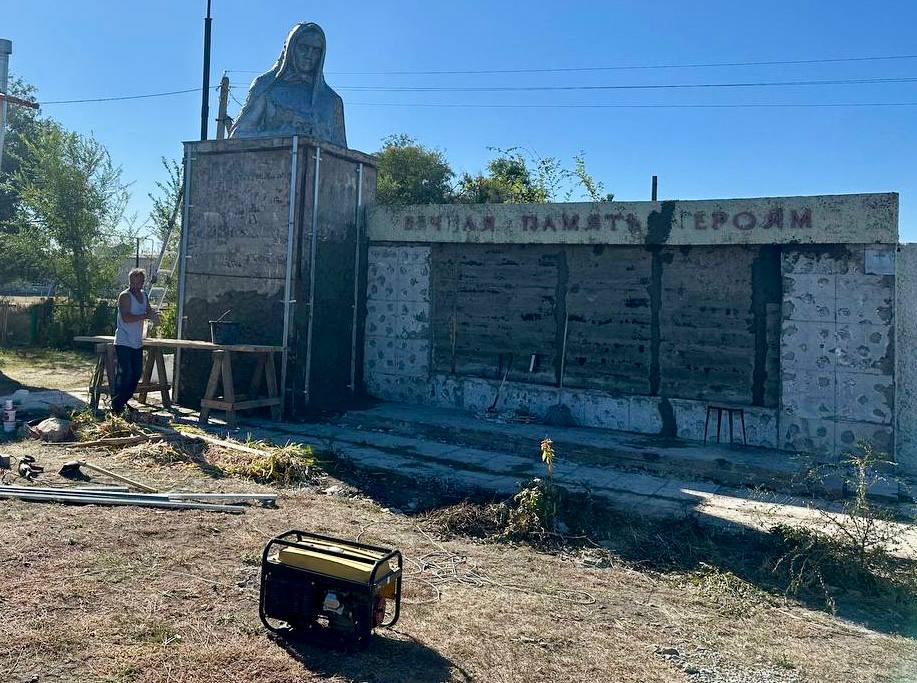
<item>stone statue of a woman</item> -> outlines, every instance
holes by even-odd
[[[346,148],[346,140],[342,98],[324,82],[323,67],[326,44],[324,31],[315,23],[301,23],[293,27],[286,40],[281,56],[271,70],[256,78],[251,85],[245,102],[230,133],[232,138],[249,138],[302,135]]]

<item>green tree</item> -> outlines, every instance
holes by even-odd
[[[472,175],[466,172],[460,180],[457,195],[457,201],[468,203],[543,203],[555,200],[558,193],[563,186],[572,176],[556,158],[531,155],[527,157],[521,153],[520,148],[488,148],[498,155],[487,164],[487,174]]]
[[[170,228],[176,228],[171,230],[171,239],[174,240],[178,235],[181,222],[181,209],[180,205],[183,192],[183,173],[182,166],[175,160],[162,157],[161,162],[166,174],[165,180],[155,182],[156,192],[147,194],[152,203],[150,219],[153,235],[161,242],[165,241],[170,233]]]
[[[581,152],[574,156],[575,165],[573,173],[579,183],[590,200],[594,202],[610,202],[614,200],[614,194],[605,191],[604,184],[600,181],[596,181],[586,168],[585,157],[585,153]]]
[[[452,199],[452,189],[451,182],[454,174],[442,151],[430,148],[420,144],[416,140],[405,134],[387,136],[384,140],[382,148],[377,154],[379,161],[377,182],[376,199],[380,204],[393,205],[432,204],[449,203]]]
[[[114,246],[123,242],[119,229],[128,197],[127,187],[121,181],[121,169],[114,165],[106,148],[94,138],[67,131],[54,121],[42,121],[35,138],[25,140],[24,162],[12,177],[8,186],[18,193],[19,207],[13,220],[18,229],[18,249],[29,249],[59,284],[69,289],[72,299],[79,304],[81,321],[85,320],[86,307],[101,292],[105,291],[113,280],[125,249]]]
[[[18,173],[22,166],[30,163],[30,153],[25,141],[36,138],[43,123],[36,110],[18,105],[7,105],[7,130],[0,174],[0,233],[9,233],[15,231],[16,227],[13,219],[17,212],[20,201],[18,188],[9,182],[12,176]],[[19,78],[10,76],[8,87],[10,94],[22,99],[35,100],[37,93],[35,88]]]

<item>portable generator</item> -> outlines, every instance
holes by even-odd
[[[292,530],[270,539],[263,552],[260,590],[259,615],[266,628],[278,635],[348,647],[361,647],[367,644],[374,628],[393,626],[400,616],[403,559],[400,551],[297,530]]]

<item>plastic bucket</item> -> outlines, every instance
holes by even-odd
[[[240,328],[240,324],[235,322],[225,321],[210,321],[211,341],[216,344],[229,345],[238,343]]]
[[[4,421],[3,425],[4,429],[4,432],[8,432],[7,433],[15,431],[16,421]]]

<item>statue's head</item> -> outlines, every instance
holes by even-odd
[[[297,24],[291,31],[286,41],[281,59],[278,75],[287,80],[313,81],[320,75],[325,49],[325,37],[323,31],[317,24],[311,23]]]

